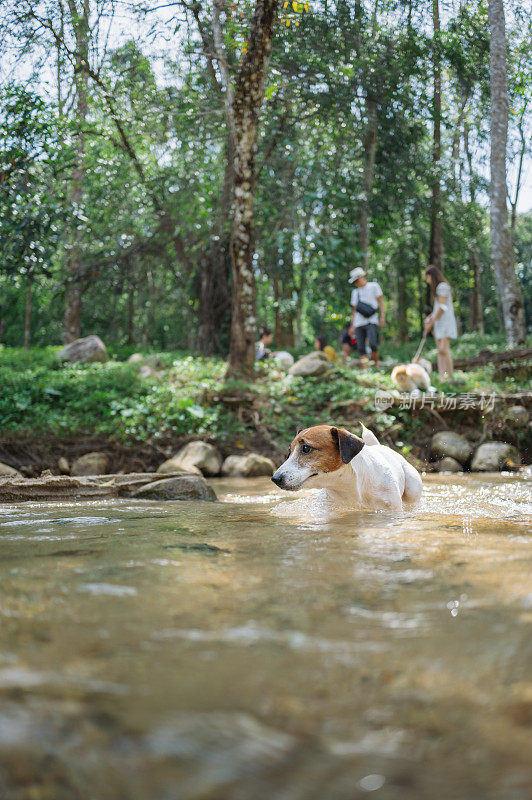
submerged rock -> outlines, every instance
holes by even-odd
[[[447,456],[436,463],[435,467],[437,471],[441,473],[443,472],[454,473],[461,472],[463,468],[461,464],[455,459],[451,457]]]
[[[202,476],[188,475],[184,475],[176,477],[169,478],[156,481],[145,486],[136,491],[133,496],[140,499],[167,500],[189,500],[216,501],[217,498],[215,493]]]
[[[302,377],[311,377],[324,375],[329,372],[330,367],[330,363],[325,354],[318,351],[316,351],[301,358],[288,370],[290,375]]]
[[[0,477],[22,477],[22,473],[21,473],[16,469],[4,463],[0,462]]]
[[[271,459],[255,453],[251,453],[246,455],[233,455],[228,457],[224,462],[222,468],[222,475],[234,477],[248,477],[271,476],[276,468],[274,463]]]
[[[106,453],[100,452],[91,452],[80,457],[73,462],[70,472],[72,476],[80,476],[101,475],[107,473],[110,463],[110,458]]]
[[[471,470],[476,472],[483,471],[501,471],[509,468],[513,469],[521,464],[519,454],[516,448],[508,443],[500,442],[488,442],[479,446],[473,457],[471,465]]]
[[[438,460],[445,457],[450,457],[456,460],[463,466],[469,459],[473,451],[473,446],[465,437],[451,431],[442,431],[437,433],[432,437],[430,454],[433,460]]]
[[[108,359],[106,348],[102,340],[98,336],[92,335],[87,337],[76,340],[63,347],[58,356],[61,361],[78,362],[84,363],[95,362],[106,362]]]
[[[212,445],[200,440],[189,442],[189,443],[182,448],[169,460],[160,465],[158,472],[176,471],[193,472],[198,469],[202,475],[215,476],[220,474],[222,463],[222,457],[218,450]],[[171,469],[168,462],[172,462]]]

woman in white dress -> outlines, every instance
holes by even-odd
[[[425,269],[424,276],[430,287],[433,312],[425,319],[425,331],[426,335],[433,329],[437,347],[438,355],[437,359],[439,376],[442,381],[451,379],[453,372],[453,362],[450,350],[450,340],[457,338],[457,327],[454,313],[451,287],[439,269],[435,265],[430,265]]]

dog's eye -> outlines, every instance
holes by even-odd
[[[309,454],[312,450],[313,448],[307,444],[303,444],[301,447],[301,452],[304,454]]]

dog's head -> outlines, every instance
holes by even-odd
[[[411,382],[408,375],[407,369],[407,365],[403,364],[397,366],[393,369],[391,374],[391,378],[396,387],[400,389],[404,390]]]
[[[277,469],[272,478],[273,482],[282,489],[296,491],[303,487],[308,488],[318,488],[324,485],[324,475],[337,471],[350,462],[360,451],[364,445],[364,440],[343,428],[321,425],[299,431],[291,444],[287,458],[283,464]]]

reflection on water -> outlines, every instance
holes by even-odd
[[[532,502],[530,481],[509,476],[427,476],[422,504],[414,513],[329,514],[319,493],[281,494],[266,480],[213,482],[223,504],[120,502],[0,507],[0,797],[10,800],[163,800],[279,798],[283,800],[351,800],[369,795],[390,799],[530,800],[532,794]]]

